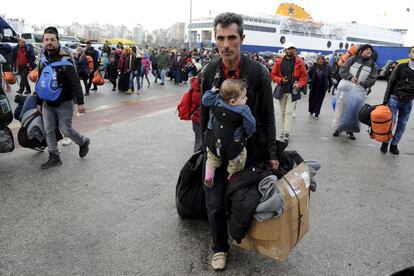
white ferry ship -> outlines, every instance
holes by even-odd
[[[301,7],[295,4],[289,3],[281,3],[278,8],[275,15],[261,16],[251,16],[243,15],[245,39],[242,47],[242,51],[247,52],[259,52],[266,51],[277,52],[281,49],[283,49],[286,42],[294,43],[299,51],[318,52],[325,54],[329,54],[336,50],[345,50],[349,48],[354,44],[364,44],[368,43],[377,46],[391,46],[402,47],[404,42],[404,35],[407,30],[396,30],[366,25],[359,24],[355,22],[330,24],[316,21]],[[187,26],[187,35],[191,29],[191,37],[192,47],[205,48],[213,48],[215,44],[213,25],[214,17],[201,18],[193,19],[191,24]],[[186,35],[186,42],[188,43],[188,38]]]

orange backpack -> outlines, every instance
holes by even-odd
[[[92,72],[94,71],[94,62],[92,57],[87,55],[86,54],[87,64],[88,62],[89,71]]]
[[[349,57],[354,56],[356,55],[359,48],[359,45],[355,44],[354,45],[350,47],[350,48],[341,58],[338,62],[338,65],[341,66],[344,64]]]
[[[377,105],[371,113],[371,128],[370,135],[371,139],[374,139],[379,142],[387,142],[393,138],[392,132],[394,125],[393,119],[392,117],[392,113],[390,109],[387,105]]]

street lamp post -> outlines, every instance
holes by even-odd
[[[189,35],[188,33],[189,50],[191,49],[191,39],[192,41],[191,32],[192,16],[192,0],[190,0],[190,19],[188,27],[188,31]]]

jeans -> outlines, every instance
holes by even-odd
[[[129,83],[129,89],[135,90],[134,89],[133,81],[136,76],[137,87],[137,91],[138,90],[141,88],[140,81],[140,77],[138,73],[135,72],[137,71],[132,71],[130,72]]]
[[[72,128],[72,119],[74,108],[74,104],[72,100],[64,102],[57,107],[50,107],[45,101],[43,102],[42,115],[46,140],[48,147],[49,154],[59,155],[55,130],[56,128],[56,123],[58,122],[59,128],[64,136],[69,138],[73,141],[80,146],[84,144],[84,138],[77,131]]]
[[[164,84],[165,82],[165,78],[167,70],[168,69],[162,69],[161,72],[161,83]]]
[[[396,130],[395,130],[393,139],[391,140],[391,144],[393,145],[397,145],[400,141],[403,134],[406,128],[406,125],[408,121],[413,105],[413,100],[406,102],[400,102],[396,96],[391,96],[388,104],[392,112],[393,118],[393,120],[396,125]],[[398,114],[398,123],[397,120],[397,112]]]
[[[227,162],[222,162],[222,166],[215,170],[214,185],[211,189],[205,186],[204,185],[204,190],[206,198],[206,204],[209,224],[213,240],[213,249],[212,247],[214,253],[221,252],[228,252],[230,247],[228,241],[227,223],[226,216],[226,211],[224,202],[226,189],[228,184],[228,179],[227,181],[228,174],[226,170]]]

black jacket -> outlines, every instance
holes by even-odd
[[[66,101],[75,100],[75,103],[79,105],[84,104],[84,99],[79,77],[74,66],[60,66],[56,67],[58,84],[62,88],[62,92],[60,96],[57,100],[53,102],[47,101],[48,105],[52,107],[57,107],[62,103]],[[57,52],[49,56],[46,50],[44,53],[46,58],[49,63],[59,61],[65,58],[72,63],[70,56],[64,51],[59,48]],[[37,104],[42,106],[42,100],[37,96]],[[40,64],[39,73],[40,77],[42,70],[44,66]]]
[[[91,57],[92,57],[94,64],[94,71],[98,70],[99,68],[100,63],[99,58],[99,52],[96,50],[91,46],[91,47],[86,48],[85,53],[87,55]]]
[[[414,99],[414,71],[410,69],[408,63],[404,63],[399,65],[392,73],[387,86],[386,92],[384,96],[384,103],[388,103],[391,95],[395,95],[402,101],[409,101]]]
[[[233,175],[230,180],[230,184],[227,186],[225,200],[226,207],[230,214],[229,225],[229,232],[232,238],[239,243],[245,236],[250,226],[253,215],[259,203],[261,196],[258,190],[258,185],[262,179],[272,174],[272,173],[269,169],[263,170],[254,166],[245,169]]]
[[[250,108],[256,120],[256,132],[248,141],[246,147],[248,153],[246,165],[248,166],[252,164],[269,160],[277,160],[276,147],[276,132],[274,110],[272,94],[271,82],[268,71],[260,64],[242,55],[240,69],[240,78],[246,81],[247,87],[247,104]],[[205,91],[211,90],[214,82],[217,82],[216,86],[221,84],[224,80],[224,76],[221,59],[220,57],[207,65],[202,71],[201,84],[201,99]],[[201,105],[200,109],[202,133],[207,129],[209,118],[209,108]],[[216,73],[219,73],[219,79],[215,80]]]

